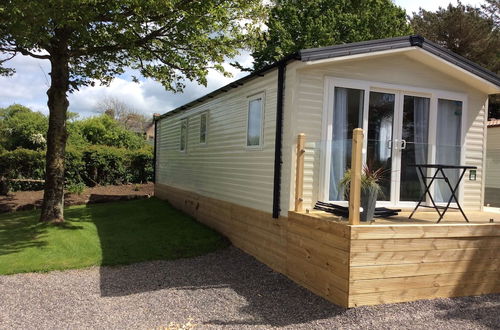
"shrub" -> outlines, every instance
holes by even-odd
[[[65,183],[68,185],[78,184],[84,182],[82,175],[85,170],[85,164],[82,158],[83,154],[81,150],[75,149],[70,147],[66,149],[65,162]]]
[[[106,146],[90,146],[87,150],[83,151],[82,159],[85,165],[85,169],[83,173],[83,181],[89,186],[94,186],[100,184],[104,185],[111,184],[115,184],[128,183],[130,180],[130,175],[126,172],[129,165],[127,157],[126,158],[127,150],[125,149],[117,148]]]
[[[68,186],[67,187],[67,191],[72,194],[76,194],[81,195],[84,191],[86,187],[84,183],[78,183],[76,184],[71,184]]]
[[[44,179],[45,169],[45,152],[19,148],[12,151],[8,151],[0,154],[0,176],[10,179]]]
[[[65,163],[65,185],[70,186],[84,184],[90,186],[129,183],[144,183],[153,179],[153,152],[150,146],[137,150],[129,150],[121,148],[94,145],[82,150],[70,147],[66,150]],[[0,153],[0,177],[4,176],[7,179],[44,179],[45,167],[45,152],[23,149],[17,149]],[[12,190],[38,190],[43,189],[43,182],[10,182],[9,185]]]
[[[32,191],[43,190],[44,188],[44,182],[36,181],[30,181],[28,180],[24,181],[20,180],[22,181],[9,181],[8,184],[10,190],[13,191]]]
[[[130,153],[130,164],[129,168],[130,170],[131,182],[138,183],[145,183],[153,180],[153,152],[151,147],[147,147]]]

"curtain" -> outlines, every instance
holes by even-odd
[[[447,165],[460,165],[461,120],[462,108],[462,103],[458,101],[439,99],[438,102],[437,127],[436,156],[436,163]],[[436,202],[448,202],[451,195],[451,191],[444,180],[437,180],[435,187]],[[447,175],[450,180],[450,184],[454,187],[458,180],[459,170],[445,170]]]
[[[332,148],[329,191],[329,199],[333,201],[338,200],[344,200],[343,191],[339,186],[340,181],[344,175],[347,166],[346,159],[347,161],[348,118],[348,114],[347,89],[337,87],[336,86],[334,96],[333,126],[332,129]]]
[[[418,97],[413,97],[414,105],[413,103],[414,119],[414,142],[415,164],[422,164],[427,163],[428,139],[429,111],[430,103],[430,99]],[[420,188],[421,194],[425,189],[425,184],[424,179],[422,179],[420,175],[416,175],[419,179],[420,183]]]

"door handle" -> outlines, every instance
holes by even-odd
[[[392,140],[388,140],[387,139],[386,144],[387,149],[392,149],[393,143],[393,141]]]
[[[401,140],[401,144],[400,149],[402,150],[406,149],[406,146],[407,144],[406,140],[402,139],[404,140]]]

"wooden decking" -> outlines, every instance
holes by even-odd
[[[370,222],[362,223],[359,224],[369,224],[373,225],[384,224],[436,224],[439,217],[437,213],[432,210],[420,212],[416,212],[412,219],[408,218],[412,211],[404,209],[396,216],[385,218],[377,218]],[[470,223],[490,223],[492,218],[494,223],[500,224],[500,208],[488,208],[485,212],[473,211],[465,211]],[[449,210],[445,215],[444,219],[439,224],[466,224],[466,222],[459,211]],[[340,219],[339,217],[329,213],[321,211],[313,210],[306,214],[315,217],[347,224],[347,219]]]
[[[351,307],[443,297],[484,294],[500,292],[500,222],[489,223],[489,214],[474,219],[484,222],[467,224],[462,220],[445,219],[442,224],[435,224],[435,214],[425,212],[433,221],[418,218],[421,222],[414,221],[409,224],[407,219],[377,220],[371,224],[348,225],[347,221],[323,212],[302,213],[289,211],[288,216],[275,219],[269,213],[214,199],[177,188],[155,184],[155,195],[159,198],[166,199],[173,205],[228,237],[234,245],[306,288],[340,306]]]
[[[314,211],[309,213],[289,213],[289,220],[299,216],[304,222],[304,217],[311,218],[311,224],[318,221],[335,223],[349,228],[347,255],[348,255],[348,307],[447,297],[500,293],[500,213],[488,212],[467,212],[471,223],[466,223],[458,212],[449,213],[440,224],[436,224],[436,212],[419,212],[414,220],[408,220],[409,212],[402,212],[400,216],[389,219],[377,219],[373,222],[350,226],[345,219],[320,211]],[[309,250],[309,259],[314,259],[315,250]],[[489,222],[493,217],[494,223]]]

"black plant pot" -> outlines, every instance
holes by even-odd
[[[376,204],[378,193],[377,187],[368,187],[362,189],[361,196],[361,206],[363,210],[360,215],[360,221],[371,221],[374,216]]]

